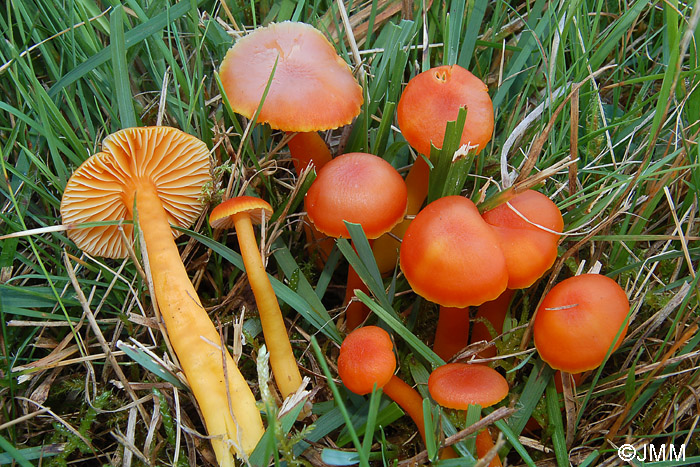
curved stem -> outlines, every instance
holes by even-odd
[[[247,212],[241,212],[233,215],[234,225],[249,282],[257,304],[262,325],[265,342],[270,353],[270,363],[274,377],[281,394],[285,398],[297,391],[301,384],[302,380],[292,349],[278,302],[262,262],[251,220]]]
[[[384,385],[382,389],[384,393],[400,406],[413,420],[416,425],[424,442],[425,440],[425,429],[423,415],[423,400],[419,393],[405,382],[395,375],[393,375],[389,382]]]
[[[252,392],[226,349],[222,353],[220,336],[203,307],[183,265],[164,209],[154,187],[149,183],[141,183],[137,188],[136,201],[140,226],[146,245],[148,261],[158,306],[167,330],[168,336],[199,406],[218,461],[221,466],[234,466],[231,446],[238,454],[251,453],[265,430]]]
[[[400,406],[412,419],[416,425],[425,444],[425,428],[423,416],[423,400],[418,392],[394,374],[387,384],[382,388],[384,393]],[[457,455],[452,447],[445,447],[440,454],[440,458],[455,458]]]
[[[418,213],[427,195],[430,170],[428,164],[420,155],[410,170],[406,178],[406,183],[408,191],[407,216],[412,216]],[[376,261],[381,273],[384,274],[393,271],[396,265],[400,244],[396,239],[386,234],[376,239],[373,248]],[[409,220],[404,220],[392,229],[392,233],[399,238],[403,237],[411,221]]]
[[[434,352],[444,360],[448,361],[462,349],[468,345],[469,331],[469,307],[464,308],[440,306],[439,315],[433,347]]]

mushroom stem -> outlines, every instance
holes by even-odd
[[[302,383],[302,379],[292,349],[278,302],[263,265],[250,217],[246,211],[233,214],[234,225],[249,282],[257,303],[265,341],[270,353],[270,363],[274,377],[281,394],[285,398],[296,392]]]
[[[362,324],[369,314],[369,308],[360,301],[351,301],[355,294],[357,288],[365,293],[369,294],[368,288],[357,274],[353,267],[348,265],[348,275],[344,302],[347,306],[346,311],[346,327],[348,332],[352,331]]]
[[[430,169],[427,163],[422,156],[419,156],[414,163],[406,177],[407,193],[407,209],[406,216],[414,216],[419,212],[421,207],[427,196]],[[381,273],[385,274],[394,270],[397,261],[400,244],[395,238],[388,234],[384,234],[375,241],[373,248],[374,255]],[[411,221],[407,219],[405,219],[392,229],[391,233],[397,237],[402,239]]]
[[[448,361],[458,353],[462,349],[468,345],[469,331],[469,307],[454,307],[440,306],[438,320],[433,347],[434,352],[444,360]]]
[[[494,446],[493,440],[490,433],[489,429],[485,428],[477,434],[476,441],[476,451],[478,459],[483,459]],[[501,461],[498,455],[494,455],[496,456],[489,462],[488,467],[502,467]]]
[[[425,428],[423,416],[423,400],[418,392],[394,374],[389,381],[382,388],[383,392],[401,407],[412,419],[416,425],[425,444]],[[458,457],[453,448],[448,446],[443,449],[440,454],[441,459]]]
[[[425,441],[425,429],[423,415],[423,401],[419,393],[394,374],[389,381],[382,388],[383,392],[395,402],[412,418],[418,429],[423,441]]]
[[[480,341],[490,341],[494,339],[503,332],[504,321],[510,305],[510,303],[515,291],[508,288],[496,299],[485,303],[480,306],[476,314],[477,321],[475,323],[472,332],[472,343]],[[495,346],[490,346],[478,353],[480,358],[490,358],[496,355],[497,351]],[[492,336],[491,333],[485,324],[479,320],[479,317],[488,320],[497,334]]]
[[[261,418],[254,396],[229,353],[220,347],[220,336],[203,307],[182,263],[165,210],[154,186],[149,182],[140,182],[136,188],[136,204],[139,216],[139,224],[146,246],[156,300],[170,340],[199,406],[218,461],[221,466],[234,466],[234,460],[231,447],[239,454],[252,452],[264,431]]]
[[[299,132],[287,143],[297,175],[310,164],[313,163],[317,171],[333,158],[323,138],[316,132]]]

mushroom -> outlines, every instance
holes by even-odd
[[[624,291],[614,280],[600,274],[584,274],[566,279],[552,288],[543,300],[535,315],[533,327],[535,345],[541,358],[553,368],[570,373],[579,373],[597,368],[603,361],[609,350],[615,351],[623,340],[628,326],[627,317],[630,308],[628,299]],[[614,340],[619,331],[619,337]]]
[[[458,307],[464,309],[462,313],[440,313],[437,330],[448,330],[462,326],[468,329],[468,306],[476,306],[496,298],[505,290],[508,279],[505,258],[493,229],[481,218],[475,205],[469,199],[458,196],[448,196],[434,201],[420,211],[408,228],[401,245],[400,256],[401,268],[412,289],[419,295],[444,307]],[[466,346],[468,341],[468,333],[461,336],[461,340],[446,340],[440,333],[436,333],[434,349],[441,358],[448,360],[458,350]]]
[[[220,204],[212,210],[209,220],[211,227],[229,229],[234,226],[237,235],[240,249],[248,279],[257,304],[265,341],[270,354],[270,363],[274,377],[281,394],[285,398],[295,393],[302,384],[302,379],[292,349],[278,302],[264,267],[253,229],[253,223],[259,224],[264,216],[271,216],[273,211],[269,203],[259,198],[248,196],[239,196],[228,200]]]
[[[497,371],[487,366],[482,365],[458,363],[450,363],[439,367],[432,372],[428,381],[428,388],[432,398],[440,405],[446,408],[461,411],[467,410],[470,405],[478,405],[484,408],[496,404],[505,398],[509,391],[508,383]],[[487,428],[477,434],[476,442],[477,456],[481,459],[493,446],[493,442]],[[497,455],[488,466],[492,467],[501,466],[500,460]]]
[[[350,123],[359,114],[363,101],[362,89],[355,79],[349,67],[337,54],[333,46],[320,31],[305,23],[285,21],[257,29],[238,40],[229,50],[221,64],[219,73],[224,90],[233,110],[249,119],[255,115],[273,70],[274,74],[257,120],[272,127],[289,133],[298,132],[288,143],[291,155],[297,174],[312,163],[318,170],[331,160],[331,152],[317,131],[333,129]],[[305,229],[307,240],[311,245],[318,245],[324,260],[329,256],[332,243],[323,240],[312,225]]]
[[[265,89],[274,69],[274,75],[257,120],[262,123],[268,123],[272,128],[290,132],[311,132],[307,135],[293,137],[296,141],[290,147],[297,170],[307,166],[311,158],[318,169],[330,160],[331,156],[324,142],[316,132],[336,128],[350,123],[359,114],[363,100],[362,89],[353,76],[349,67],[337,54],[334,48],[322,33],[310,25],[297,22],[285,21],[257,29],[238,40],[229,50],[221,64],[219,73],[224,90],[233,110],[251,119],[259,107]]]
[[[391,338],[385,330],[376,326],[365,326],[356,329],[347,335],[340,348],[340,353],[338,359],[338,373],[344,384],[350,391],[359,395],[365,395],[371,393],[375,386],[398,404],[414,421],[424,442],[425,432],[423,416],[422,399],[418,392],[394,374],[396,367],[396,361]]]
[[[198,404],[219,463],[228,466],[234,463],[231,447],[240,455],[251,452],[264,432],[261,418],[251,391],[227,350],[220,345],[221,338],[202,305],[182,263],[174,238],[179,233],[170,226],[188,227],[201,213],[202,205],[199,199],[203,185],[210,180],[209,151],[203,142],[181,131],[168,127],[127,128],[108,136],[103,143],[103,150],[87,159],[74,173],[68,181],[61,204],[61,214],[64,223],[73,226],[88,222],[131,220],[138,212],[138,223],[145,245],[156,301],[170,341]],[[118,224],[85,228],[71,228],[67,234],[79,248],[92,255],[114,258],[125,257],[127,250],[123,244]],[[131,225],[125,225],[124,230],[130,237],[133,230]]]
[[[305,200],[308,216],[319,231],[334,238],[348,238],[349,234],[344,221],[361,224],[367,239],[374,239],[389,231],[403,219],[406,211],[407,193],[405,182],[398,172],[385,160],[375,155],[363,153],[349,153],[337,157],[323,167],[307,192]],[[359,302],[352,302],[346,313],[348,330],[352,330],[364,321],[367,315],[364,306]],[[349,283],[346,292],[345,304],[349,302],[356,288],[367,289],[350,267],[348,274]]]
[[[545,195],[533,190],[527,190],[517,195],[504,204],[481,214],[485,221],[493,227],[500,240],[501,246],[506,258],[508,273],[508,289],[521,289],[529,287],[553,265],[557,257],[557,244],[564,225],[560,209]]]
[[[431,144],[440,149],[442,145],[447,122],[456,120],[461,108],[467,107],[466,120],[460,142],[474,147],[477,155],[490,140],[494,126],[493,104],[488,93],[488,88],[481,80],[459,65],[436,67],[419,74],[410,80],[403,92],[397,106],[397,120],[403,136],[413,148],[426,157],[430,157]],[[430,171],[423,158],[419,156],[406,178],[410,200],[407,215],[412,216],[420,210],[428,191],[428,179]],[[396,252],[399,248],[397,241],[386,234],[376,242],[374,248],[376,258],[382,272],[393,270],[396,262]],[[398,237],[402,238],[410,222],[406,220],[391,232]]]

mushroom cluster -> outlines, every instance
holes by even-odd
[[[382,155],[354,152],[333,156],[319,132],[350,124],[363,107],[363,89],[323,33],[303,23],[283,22],[256,29],[237,41],[221,62],[220,73],[225,99],[238,114],[288,134],[290,155],[297,174],[313,164],[318,174],[304,195],[304,212],[317,234],[334,239],[350,238],[347,223],[358,223],[372,246],[380,273],[401,268],[386,289],[397,287],[410,301],[418,295],[440,307],[433,345],[436,358],[426,347],[419,364],[433,364],[427,384],[431,403],[442,406],[454,420],[471,405],[489,407],[502,402],[510,392],[509,382],[499,372],[497,350],[489,347],[479,354],[488,364],[450,362],[472,341],[497,341],[484,322],[500,335],[510,303],[526,288],[536,295],[538,282],[556,262],[564,221],[556,204],[546,195],[530,189],[513,195],[502,204],[484,212],[465,195],[443,196],[424,206],[429,184],[431,147],[442,148],[447,122],[456,119],[462,107],[468,110],[460,140],[474,157],[486,148],[494,130],[494,112],[486,84],[459,65],[437,67],[416,75],[406,86],[397,107],[396,119],[406,142],[419,153],[406,178]],[[220,332],[211,321],[181,261],[175,239],[181,232],[173,227],[188,228],[204,211],[200,196],[204,184],[212,183],[209,150],[203,141],[167,126],[123,129],[105,138],[102,151],[86,160],[69,179],[60,207],[69,238],[86,253],[111,258],[125,257],[136,232],[141,236],[153,301],[180,366],[193,393],[219,464],[229,466],[251,454],[265,431],[253,392],[237,367]],[[561,281],[543,298],[532,323],[535,346],[541,360],[563,373],[582,373],[598,367],[622,343],[627,327],[629,300],[617,282],[599,274],[584,274]],[[304,384],[280,305],[271,284],[253,226],[271,218],[276,200],[252,182],[241,195],[227,199],[213,209],[208,220],[213,229],[234,229],[246,276],[255,300],[276,386],[283,399],[291,400]],[[343,299],[346,337],[339,349],[330,348],[329,357],[337,350],[337,372],[348,391],[362,396],[380,390],[396,402],[411,418],[425,443],[424,400],[415,388],[396,375],[396,353],[406,349],[396,333],[397,342],[381,327],[367,324],[377,320],[362,303],[352,300],[356,289],[368,290],[351,266]],[[488,428],[476,435],[478,457],[496,453]],[[402,326],[398,319],[379,324],[396,330]],[[458,457],[450,447],[442,450],[441,458]],[[331,294],[340,307],[342,295]],[[502,465],[496,455],[490,465]],[[469,317],[475,306],[476,324]]]

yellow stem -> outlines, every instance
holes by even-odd
[[[238,454],[252,452],[263,433],[264,429],[254,395],[226,349],[222,353],[219,334],[202,305],[182,263],[167,217],[155,188],[150,182],[142,182],[137,187],[136,199],[140,227],[145,241],[153,285],[158,305],[171,343],[199,406],[218,461],[221,466],[234,466],[234,460],[231,448]]]
[[[234,225],[249,282],[254,294],[260,316],[265,342],[270,354],[270,363],[274,377],[281,394],[285,398],[297,391],[301,384],[302,380],[292,349],[278,302],[264,268],[249,215],[245,212],[233,214]]]

